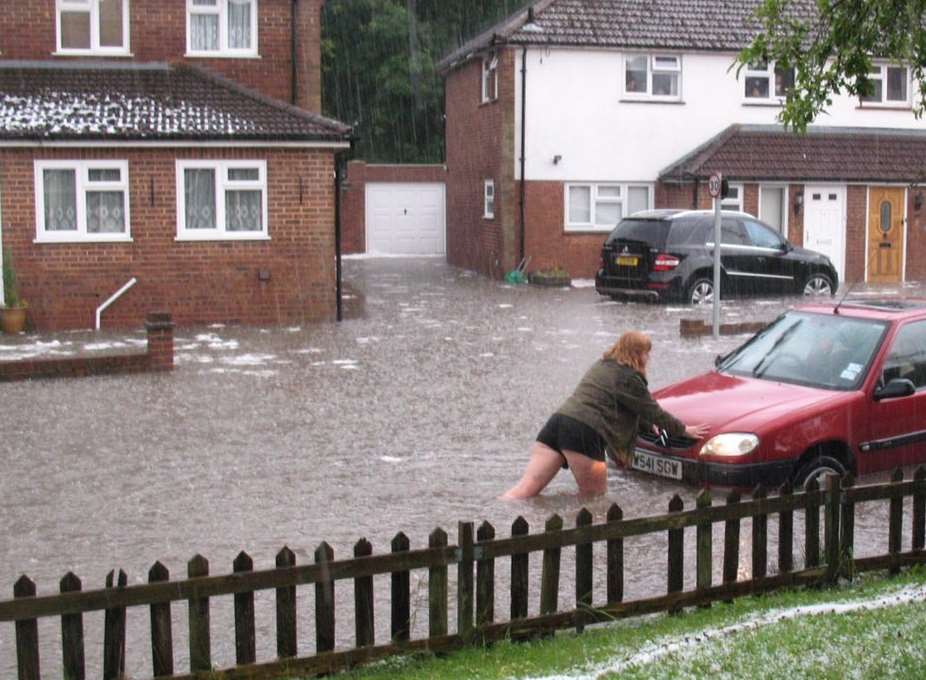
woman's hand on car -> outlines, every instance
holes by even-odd
[[[698,424],[696,425],[692,425],[686,426],[685,431],[686,435],[695,439],[702,439],[706,435],[709,430],[709,426],[705,424]]]

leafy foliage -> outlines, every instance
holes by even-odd
[[[926,64],[926,25],[924,19],[926,0],[815,0],[816,13],[808,12],[806,0],[764,0],[756,13],[762,28],[750,46],[737,56],[738,71],[752,62],[774,60],[781,68],[795,68],[795,82],[786,99],[780,118],[788,128],[801,132],[832,104],[832,95],[840,93],[861,96],[871,92],[873,85],[869,77],[875,58],[910,66],[917,91],[914,97],[914,113],[919,118],[926,109],[926,82],[923,71]]]
[[[444,108],[442,78],[434,68],[439,59],[491,24],[519,9],[526,0],[328,0],[323,13],[322,36],[323,109],[325,113],[354,126],[355,142],[353,156],[372,162],[418,163],[443,161]]]
[[[2,261],[2,275],[5,307],[11,309],[25,307],[26,303],[20,296],[18,283],[16,275],[9,252],[4,250]]]

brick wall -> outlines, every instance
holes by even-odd
[[[137,276],[139,282],[103,313],[103,327],[138,327],[150,309],[166,309],[180,325],[217,322],[257,324],[296,323],[333,318],[335,311],[333,159],[331,151],[221,149],[0,149],[0,187],[3,245],[13,256],[23,296],[29,303],[30,324],[40,330],[93,327],[96,308],[131,278]],[[33,165],[35,159],[127,159],[129,164],[131,243],[36,244]],[[175,160],[179,158],[222,158],[267,159],[270,241],[177,241]],[[259,271],[269,273],[268,281],[257,280]]]
[[[520,252],[519,205],[519,188],[514,179],[515,49],[502,49],[499,53],[497,101],[481,103],[481,59],[470,60],[447,74],[445,81],[447,187],[447,257],[450,264],[497,277],[516,267]],[[495,184],[495,210],[493,219],[484,219],[483,189],[485,179],[493,179]]]
[[[355,160],[348,163],[346,176],[343,181],[340,200],[341,204],[341,248],[343,254],[366,253],[365,230],[365,197],[367,182],[400,183],[429,182],[445,183],[447,179],[446,165],[368,165],[365,161]]]
[[[845,250],[846,254],[844,280],[841,284],[851,284],[855,282],[861,282],[865,280],[865,258],[867,226],[867,186],[849,185],[847,189]]]
[[[88,57],[113,61],[128,60],[139,62],[168,61],[183,61],[212,70],[265,94],[288,102],[292,102],[292,53],[291,31],[294,4],[292,0],[260,0],[258,22],[258,58],[186,58],[186,0],[131,0],[130,5],[130,57]],[[0,3],[0,58],[22,60],[74,59],[76,57],[56,57],[55,0],[14,0]],[[296,6],[297,46],[296,91],[299,105],[313,111],[320,111],[320,15],[324,0],[300,0]]]
[[[702,191],[699,184],[696,189],[695,183],[688,183],[682,184],[658,182],[655,187],[654,200],[654,207],[659,208],[692,209],[696,206],[696,201],[695,192],[706,194],[706,190]]]
[[[905,276],[907,281],[926,281],[926,187],[917,186],[908,191],[908,201],[907,212],[908,216],[907,235],[906,271]],[[916,207],[916,195],[921,194],[922,202],[919,208]]]

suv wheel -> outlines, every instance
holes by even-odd
[[[697,276],[688,287],[686,297],[687,302],[694,305],[703,304],[713,304],[714,285],[712,280],[702,276]]]
[[[795,487],[804,489],[810,480],[816,480],[822,489],[824,485],[825,477],[830,474],[841,476],[845,475],[847,471],[845,467],[838,459],[825,455],[821,455],[812,459],[799,469],[794,478]]]
[[[821,273],[815,273],[808,277],[804,284],[803,291],[803,295],[808,296],[832,296],[834,293],[832,282],[829,277]]]

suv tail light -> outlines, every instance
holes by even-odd
[[[652,271],[670,271],[679,265],[680,261],[677,257],[664,253],[658,253],[653,262]]]

